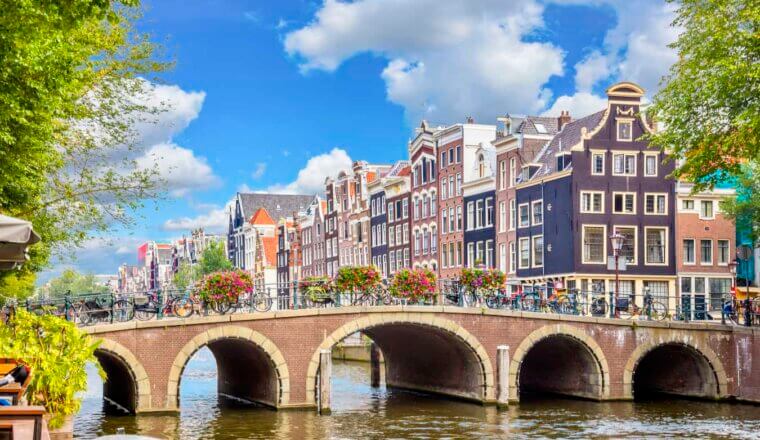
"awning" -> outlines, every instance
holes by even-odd
[[[26,252],[29,245],[39,242],[40,238],[34,231],[30,222],[0,214],[0,270],[6,270],[14,268],[17,264],[25,262],[28,258]]]

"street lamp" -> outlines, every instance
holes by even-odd
[[[731,294],[732,308],[733,306],[735,297],[737,289],[738,289],[736,275],[737,277],[737,268],[739,264],[739,259],[737,258],[728,263],[729,270],[732,276],[732,285]],[[724,300],[721,305],[721,323],[725,325],[726,304],[726,300]]]
[[[615,269],[615,278],[614,309],[615,317],[619,317],[619,312],[617,306],[618,302],[619,288],[619,258],[625,239],[623,235],[616,231],[609,237],[612,246],[614,259]]]

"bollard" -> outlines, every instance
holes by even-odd
[[[330,404],[331,396],[331,379],[332,361],[331,350],[320,350],[320,364],[319,369],[320,373],[319,394],[320,399],[319,406],[320,415],[329,415],[331,412]]]
[[[617,305],[616,303],[615,305],[615,299],[614,292],[610,292],[609,295],[610,300],[609,301],[610,306],[609,311],[609,316],[610,318],[614,318]]]
[[[158,321],[159,320],[163,318],[163,309],[162,294],[161,290],[158,290],[156,295],[157,307],[156,313]]]
[[[370,348],[371,379],[371,387],[376,388],[380,386],[381,377],[380,370],[380,351],[376,343],[372,342]]]
[[[497,408],[505,408],[508,406],[509,394],[509,346],[505,345],[499,345],[497,348]]]
[[[112,324],[114,321],[114,295],[112,291],[110,294],[110,323]]]

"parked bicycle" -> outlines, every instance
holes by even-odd
[[[664,320],[668,315],[668,310],[666,305],[654,299],[652,295],[646,290],[643,297],[643,307],[640,307],[636,304],[634,295],[618,297],[616,307],[616,311],[622,319],[631,319],[645,317],[650,320]]]

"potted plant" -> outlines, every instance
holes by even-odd
[[[461,272],[460,283],[466,292],[474,296],[480,296],[489,297],[497,294],[499,290],[503,288],[505,284],[506,278],[505,274],[498,269],[470,268],[463,268]]]
[[[336,293],[341,294],[348,293],[351,297],[351,302],[356,301],[359,293],[376,290],[380,287],[382,282],[379,270],[373,266],[348,266],[339,268],[338,272],[333,282]]]
[[[200,281],[196,287],[200,299],[218,313],[224,313],[229,310],[231,306],[237,302],[240,295],[252,292],[253,288],[253,283],[250,274],[237,268],[236,270],[230,270],[214,272],[207,275]]]
[[[435,273],[428,269],[420,268],[414,269],[404,269],[396,273],[393,278],[390,285],[390,291],[391,295],[397,298],[406,300],[413,303],[418,303],[430,300],[434,294],[436,286],[436,277]]]
[[[329,278],[322,276],[311,276],[313,277],[308,277],[300,281],[299,286],[302,292],[310,302],[317,304],[324,304],[332,301],[331,294],[332,286]]]
[[[6,325],[0,325],[0,354],[4,357],[23,359],[32,369],[32,378],[25,394],[30,405],[43,405],[48,413],[48,424],[52,438],[71,438],[73,434],[72,416],[80,410],[81,400],[76,394],[87,390],[87,375],[85,367],[88,362],[97,366],[100,376],[105,380],[105,376],[94,354],[99,344],[77,328],[74,323],[49,314],[39,315],[18,308]]]

